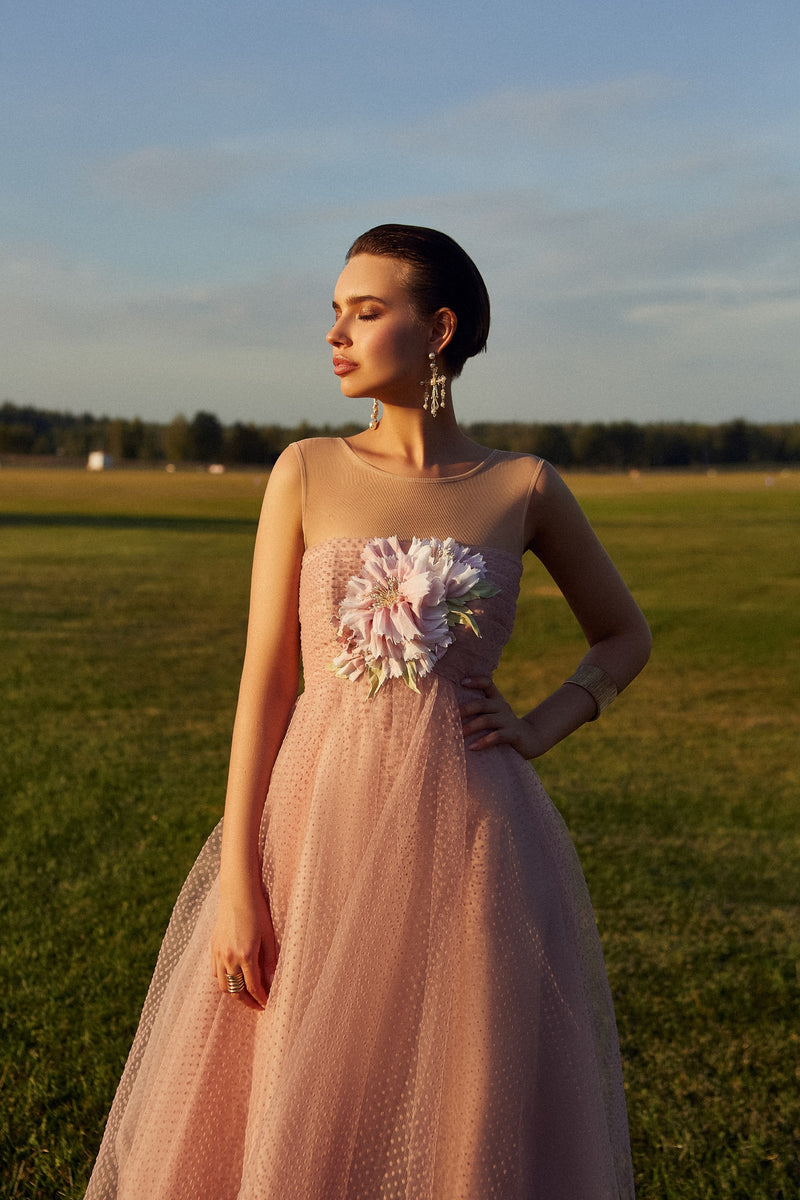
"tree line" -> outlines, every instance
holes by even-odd
[[[716,425],[693,422],[664,422],[641,424],[629,421],[599,422],[476,422],[463,427],[476,441],[496,448],[538,454],[563,467],[627,470],[631,469],[795,464],[800,462],[800,422],[757,424],[739,418]],[[304,422],[295,427],[237,422],[224,426],[214,414],[200,410],[190,419],[178,414],[168,425],[131,419],[47,411],[6,401],[0,407],[0,455],[53,456],[70,460],[86,458],[91,451],[103,451],[119,463],[221,463],[227,465],[270,466],[289,442],[305,437],[336,434],[346,436],[357,431],[361,425],[315,426]]]

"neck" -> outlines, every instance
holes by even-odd
[[[372,455],[418,471],[424,470],[438,464],[459,463],[474,455],[475,445],[461,430],[455,418],[448,388],[444,404],[435,417],[421,407],[421,400],[413,407],[389,403],[383,406],[377,429],[364,431],[357,439],[360,448]]]

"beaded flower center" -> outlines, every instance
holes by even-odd
[[[396,577],[389,577],[385,584],[375,584],[370,593],[371,608],[375,609],[383,607],[391,607],[396,604],[400,596],[400,580]]]

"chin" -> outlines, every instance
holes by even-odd
[[[353,384],[349,386],[350,382],[347,377],[340,380],[340,386],[341,394],[349,398],[357,399],[370,398],[372,394],[362,390]]]

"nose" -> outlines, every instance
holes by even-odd
[[[350,343],[350,340],[343,328],[343,317],[339,316],[334,323],[326,335],[327,342],[333,346],[339,346]]]

